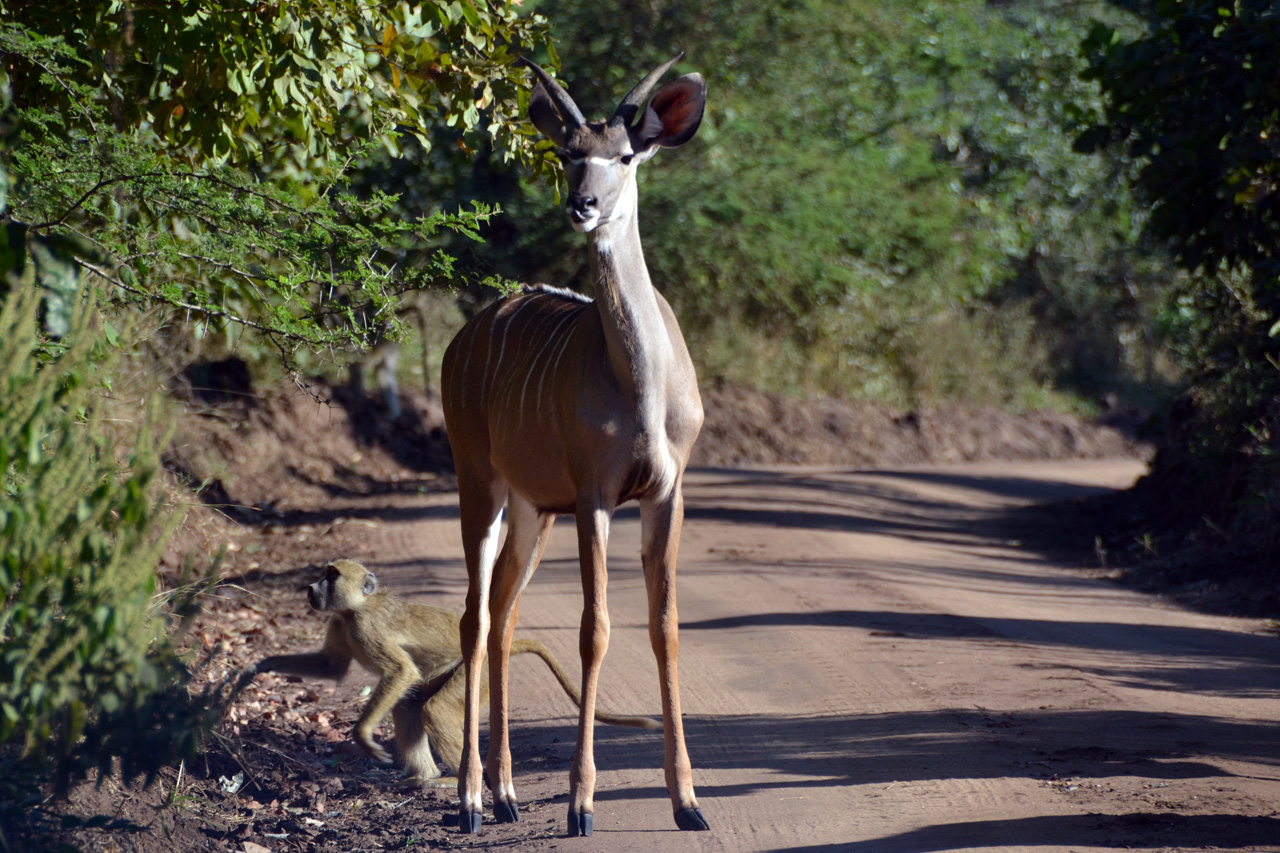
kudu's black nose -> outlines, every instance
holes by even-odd
[[[569,209],[573,212],[581,215],[585,215],[595,208],[597,201],[595,196],[575,193],[570,196],[568,202]]]

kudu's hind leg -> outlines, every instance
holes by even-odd
[[[683,510],[680,486],[678,482],[672,496],[663,501],[643,502],[641,506],[642,532],[642,562],[648,597],[650,639],[659,669],[665,745],[665,777],[677,826],[683,830],[708,830],[709,826],[699,809],[693,789],[691,765],[687,753],[682,724],[677,664],[679,642],[678,635],[675,572]]]
[[[483,774],[479,751],[479,718],[485,649],[489,632],[489,601],[490,587],[501,528],[502,506],[506,496],[506,484],[477,482],[459,471],[459,498],[463,544],[469,580],[465,611],[460,624],[461,650],[466,672],[466,689],[464,719],[464,747],[458,772],[459,828],[463,833],[479,833],[482,823],[482,800]]]
[[[553,515],[543,515],[529,502],[514,492],[509,500],[507,537],[494,569],[490,604],[491,624],[489,636],[490,676],[490,737],[487,769],[493,789],[493,812],[498,823],[519,821],[519,809],[513,783],[508,735],[508,684],[510,644],[518,616],[518,604],[521,593],[538,565],[554,519]]]

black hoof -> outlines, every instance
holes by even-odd
[[[568,817],[568,837],[588,836],[592,835],[593,825],[593,814],[589,812],[580,813],[570,810]]]
[[[499,823],[511,823],[518,822],[520,818],[518,802],[513,801],[509,804],[499,800],[495,800],[493,806],[494,818]]]
[[[709,831],[710,827],[699,808],[683,808],[675,812],[675,820],[679,829],[686,831]]]
[[[480,834],[482,825],[482,813],[472,813],[464,809],[459,811],[458,822],[458,827],[461,833],[466,834]]]

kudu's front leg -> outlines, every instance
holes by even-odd
[[[708,830],[709,826],[698,806],[693,788],[691,767],[683,733],[677,665],[679,643],[676,598],[676,563],[683,512],[681,486],[678,481],[672,495],[665,500],[642,502],[642,562],[648,597],[650,639],[659,669],[665,745],[665,777],[677,826],[683,830]]]
[[[607,508],[596,505],[579,509],[577,516],[579,554],[584,594],[584,607],[580,630],[580,649],[583,677],[577,744],[570,772],[570,802],[568,814],[568,835],[573,836],[590,836],[593,830],[593,799],[595,783],[595,768],[593,750],[594,719],[599,671],[608,646],[610,626],[606,597],[607,576],[606,555],[611,507]]]
[[[490,720],[487,768],[493,791],[493,812],[497,822],[514,822],[520,819],[518,801],[514,790],[508,734],[508,683],[510,647],[517,620],[519,597],[539,564],[555,515],[540,514],[534,506],[514,492],[509,502],[508,535],[494,570],[490,608],[492,618],[489,639],[490,677]]]
[[[458,769],[459,829],[464,833],[477,833],[481,830],[483,809],[482,801],[483,773],[479,750],[479,719],[485,648],[489,632],[489,593],[501,528],[503,490],[467,488],[461,471],[459,477],[459,497],[463,543],[468,573],[468,589],[465,609],[460,625],[461,650],[466,672],[466,690],[464,712],[464,742],[461,765]]]

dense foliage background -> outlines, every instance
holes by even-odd
[[[1172,275],[1163,257],[1147,252],[1138,240],[1145,213],[1127,188],[1131,159],[1113,151],[1082,156],[1071,149],[1080,116],[1100,107],[1098,87],[1080,79],[1080,42],[1094,16],[1121,27],[1132,20],[1103,3],[881,3],[826,0],[786,3],[620,2],[602,31],[595,7],[580,0],[539,0],[565,58],[564,78],[583,107],[606,115],[639,71],[684,49],[683,67],[708,76],[709,116],[691,146],[660,156],[642,172],[642,214],[646,251],[655,279],[676,305],[705,381],[725,378],[797,393],[831,393],[875,398],[909,406],[959,398],[1012,406],[1085,405],[1109,393],[1146,404],[1160,398],[1180,374],[1175,354],[1184,326],[1163,285]],[[563,220],[548,216],[554,191],[488,158],[465,177],[421,174],[439,198],[498,200],[506,213],[487,228],[484,247],[453,246],[489,271],[560,283],[582,282],[582,254]]]
[[[1270,596],[1277,587],[1280,543],[1274,533],[1280,520],[1280,437],[1280,136],[1280,17],[1273,3],[1250,0],[1229,3],[1158,0],[1137,5],[1146,27],[1132,37],[1103,25],[1095,26],[1083,44],[1089,65],[1083,77],[1102,85],[1104,106],[1077,139],[1080,151],[1114,151],[1135,163],[1131,182],[1147,214],[1145,237],[1169,255],[1188,274],[1169,287],[1195,332],[1183,357],[1190,381],[1171,411],[1156,465],[1135,496],[1144,526],[1166,534],[1173,556],[1168,571],[1181,578],[1247,578]]]

